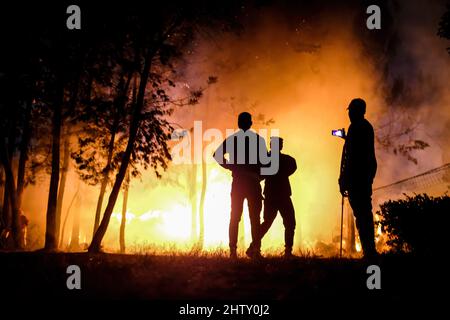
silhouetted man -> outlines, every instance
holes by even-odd
[[[291,188],[289,180],[289,176],[293,174],[297,168],[296,162],[294,158],[288,155],[281,153],[283,146],[283,139],[278,137],[272,137],[270,142],[271,152],[277,152],[275,150],[279,150],[279,167],[278,171],[275,175],[267,176],[265,180],[264,195],[264,220],[260,228],[260,234],[262,239],[271,226],[279,210],[285,229],[285,257],[292,257],[292,252],[294,237],[295,225],[296,225],[294,208],[291,199]]]
[[[374,131],[372,126],[364,117],[366,110],[366,104],[364,100],[358,98],[351,101],[348,108],[348,112],[351,123],[348,129],[348,133],[345,139],[341,162],[341,171],[339,179],[340,192],[344,196],[348,195],[349,201],[356,219],[356,224],[365,257],[372,257],[376,255],[374,228],[371,199],[372,191],[372,184],[376,173],[377,167],[374,145]]]
[[[265,141],[261,136],[250,130],[252,123],[251,115],[247,112],[243,112],[238,117],[238,126],[240,130],[227,138],[218,148],[214,154],[215,160],[223,167],[232,171],[233,178],[231,192],[231,214],[229,228],[229,237],[230,257],[235,258],[236,256],[239,223],[241,219],[243,208],[243,201],[247,199],[251,226],[252,242],[250,246],[251,250],[247,250],[247,254],[251,257],[260,257],[260,239],[259,235],[260,219],[260,215],[262,207],[262,198],[260,181],[262,180],[261,171],[262,164],[261,160],[261,156],[267,156],[267,149]],[[227,153],[228,159],[224,158]]]

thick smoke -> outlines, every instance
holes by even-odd
[[[407,2],[390,1],[382,5],[382,31],[368,31],[365,26],[365,6],[359,3],[343,8],[336,4],[330,6],[301,8],[296,11],[277,6],[263,7],[249,15],[245,33],[239,37],[230,36],[210,41],[199,42],[196,56],[207,57],[207,61],[192,65],[199,79],[205,78],[208,73],[219,76],[219,81],[210,98],[208,108],[225,116],[207,120],[210,126],[226,128],[235,126],[233,117],[229,116],[231,104],[233,113],[251,108],[255,114],[261,113],[277,122],[271,126],[279,129],[286,140],[285,151],[296,157],[300,169],[292,178],[295,203],[302,242],[309,243],[319,240],[329,241],[335,235],[339,208],[339,196],[336,185],[342,143],[330,136],[330,129],[349,126],[344,108],[353,97],[363,97],[368,103],[368,118],[377,130],[379,140],[388,139],[389,145],[377,144],[379,167],[375,187],[399,180],[450,162],[448,143],[449,129],[449,57],[445,49],[447,44],[436,36],[438,22],[445,9],[445,3]],[[400,148],[413,146],[417,140],[430,144],[425,150],[413,149],[406,155],[401,155]],[[201,112],[194,115],[199,119],[205,119],[205,110],[200,108]]]
[[[383,128],[380,132],[380,136],[391,134],[394,138],[393,143],[410,145],[415,140],[422,140],[429,144],[428,149],[411,152],[411,156],[417,159],[417,163],[406,161],[404,157],[392,156],[392,147],[390,155],[385,149],[381,148],[380,153],[381,159],[386,163],[380,177],[382,182],[392,182],[439,166],[450,161],[449,147],[450,121],[449,105],[450,99],[450,88],[448,84],[450,79],[450,58],[445,49],[448,45],[445,40],[437,37],[437,33],[439,21],[445,10],[445,1],[428,2],[424,1],[390,1],[385,7],[386,11],[387,23],[383,25],[382,37],[371,36],[367,31],[359,32],[367,56],[379,70],[380,80],[379,87],[384,99],[383,113],[378,116],[378,127]],[[387,129],[382,126],[387,123],[392,123]],[[400,135],[409,129],[410,133]]]
[[[255,129],[266,128],[278,129],[285,140],[285,152],[296,158],[299,169],[291,178],[297,221],[296,245],[311,247],[318,241],[329,243],[339,232],[340,196],[337,183],[343,141],[331,136],[331,130],[349,126],[346,108],[351,99],[358,97],[366,99],[368,109],[367,116],[382,137],[391,134],[394,144],[407,144],[415,140],[423,140],[431,146],[423,151],[412,151],[411,155],[418,160],[417,165],[402,156],[393,154],[393,149],[378,145],[377,152],[379,168],[375,186],[386,184],[450,162],[448,137],[450,136],[449,87],[450,56],[446,52],[447,43],[436,36],[439,19],[445,9],[445,3],[418,1],[387,2],[382,8],[382,31],[367,31],[365,24],[365,5],[355,2],[345,7],[339,2],[330,1],[323,4],[275,4],[258,7],[244,7],[244,33],[238,34],[199,36],[189,49],[183,74],[191,80],[185,85],[191,88],[205,87],[208,76],[217,76],[219,81],[206,90],[199,105],[176,111],[171,121],[188,130],[196,119],[203,121],[203,129],[216,128],[223,130],[236,127],[236,115],[242,111],[250,111],[255,117]],[[138,216],[146,214],[142,221],[155,218],[158,224],[173,223],[178,218],[166,221],[158,215],[177,201],[177,206],[171,208],[170,214],[190,214],[189,191],[185,167],[172,165],[162,180],[156,180],[151,172],[143,175],[142,180],[131,183],[129,199],[129,212]],[[206,228],[211,227],[212,232],[223,231],[220,235],[222,243],[227,244],[227,224],[229,217],[229,175],[215,164],[211,162],[205,206]],[[82,186],[83,199],[76,201],[71,210],[81,212],[81,240],[91,238],[97,188]],[[26,189],[24,210],[30,213],[32,224],[44,226],[44,204],[46,186],[31,187]],[[127,241],[137,245],[165,237],[142,223],[142,227],[130,228],[127,234]],[[281,247],[283,240],[283,227],[278,217],[264,245]],[[118,246],[118,220],[113,218],[105,243],[113,248]],[[69,208],[70,201],[77,188],[77,182],[68,187],[63,213]],[[114,212],[119,212],[122,204],[119,199]],[[190,224],[178,228],[189,233]],[[406,135],[401,135],[405,128],[414,129]],[[263,123],[273,118],[275,123]],[[201,180],[197,180],[199,193]]]

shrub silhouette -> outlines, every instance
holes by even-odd
[[[406,199],[392,200],[383,203],[377,213],[381,218],[378,224],[380,224],[382,231],[387,233],[389,239],[387,243],[394,251],[401,252],[410,252],[422,255],[434,255],[444,253],[449,241],[448,237],[450,208],[450,197],[446,195],[438,197],[433,197],[426,194],[422,194],[411,196],[405,195]]]

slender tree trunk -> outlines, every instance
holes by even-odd
[[[104,169],[101,184],[99,196],[97,202],[94,224],[93,235],[94,235],[99,226],[101,213],[104,197],[106,190],[109,178],[110,168],[114,152],[115,140],[119,127],[120,116],[126,102],[126,97],[129,87],[132,76],[131,71],[128,75],[127,81],[124,88],[119,93],[118,97],[115,102],[115,114],[113,122],[111,129],[111,135],[108,147],[107,163]]]
[[[1,166],[0,169],[0,207],[3,211],[4,196],[5,183],[4,178],[4,173],[3,166]],[[0,233],[3,227],[4,229],[5,225],[5,224],[3,220],[3,212],[2,210],[0,213]]]
[[[17,184],[17,197],[18,207],[21,208],[22,204],[22,197],[25,185],[25,177],[26,163],[28,159],[28,153],[31,131],[31,110],[32,102],[30,98],[27,102],[26,112],[25,116],[23,133],[20,146],[20,153],[18,169]]]
[[[71,251],[79,251],[80,249],[79,237],[80,233],[79,234],[80,228],[80,211],[76,210],[73,216],[72,231],[69,247],[70,252]]]
[[[201,166],[202,164],[202,184],[200,200],[199,209],[199,222],[200,226],[199,239],[199,248],[203,250],[204,242],[205,225],[204,218],[204,206],[206,194],[207,186],[207,165],[204,153],[205,153],[205,148],[203,143],[202,146],[202,153],[201,157],[202,161]],[[207,95],[206,108],[204,124],[206,128],[209,115],[209,108],[210,92],[208,91]]]
[[[147,55],[140,81],[138,94],[136,103],[135,103],[130,125],[129,136],[126,149],[122,157],[122,161],[118,172],[116,176],[116,179],[109,197],[107,206],[104,212],[102,220],[99,227],[94,235],[93,239],[89,248],[90,253],[100,252],[102,240],[106,232],[111,216],[113,210],[125,176],[133,149],[140,123],[141,114],[144,103],[145,91],[149,76],[151,64],[152,55]]]
[[[61,170],[61,174],[59,188],[58,193],[57,204],[55,224],[55,235],[56,243],[59,243],[60,230],[61,222],[61,215],[63,204],[65,189],[67,178],[68,171],[69,167],[70,153],[70,147],[69,138],[66,133],[64,137],[63,148],[63,164]]]
[[[2,160],[5,172],[5,187],[3,209],[3,216],[6,227],[11,231],[13,239],[14,247],[21,250],[21,229],[19,223],[19,207],[17,201],[17,196],[16,181],[14,176],[13,163],[13,156],[15,148],[15,143],[17,131],[18,112],[19,108],[14,106],[12,113],[12,120],[8,132],[8,142],[7,146],[4,140],[0,142],[2,144],[0,152],[2,153]],[[13,179],[11,183],[10,179]],[[10,193],[14,192],[14,194]]]
[[[191,240],[194,248],[196,249],[199,243],[198,230],[198,205],[197,200],[198,202],[197,195],[197,175],[198,167],[194,160],[195,155],[193,149],[191,148],[190,152],[191,152],[192,165],[189,169],[189,175],[188,173],[189,181],[188,187],[189,189],[189,197],[191,204]],[[190,129],[190,134],[193,135],[193,128]],[[192,139],[189,141],[192,148]]]
[[[3,193],[3,197],[2,214],[2,218],[4,225],[5,228],[10,228],[11,226],[11,222],[12,218],[10,213],[9,200],[9,189],[6,184],[6,179],[5,182],[5,187]]]
[[[108,176],[104,174],[104,176],[102,179],[99,196],[97,202],[95,217],[93,231],[93,236],[98,228],[100,222],[100,218],[103,201],[106,190],[108,180]]]
[[[198,243],[199,249],[203,249],[204,243],[205,224],[204,221],[204,206],[206,193],[207,183],[207,164],[202,154],[202,184],[200,200],[199,209],[199,239]]]
[[[46,217],[45,250],[55,250],[57,247],[57,239],[55,238],[56,232],[56,215],[57,205],[58,189],[60,170],[60,146],[61,124],[61,116],[64,92],[64,88],[61,84],[57,93],[58,96],[54,104],[52,130],[52,169],[51,173],[50,184]]]
[[[190,169],[189,176],[189,197],[191,204],[191,239],[193,244],[197,244],[198,240],[197,217],[197,164],[193,163]]]
[[[167,37],[181,21],[179,16],[173,24],[161,38],[155,46],[146,54],[143,69],[140,78],[139,88],[136,101],[134,104],[133,112],[130,123],[129,136],[126,148],[123,154],[121,164],[104,212],[102,220],[99,227],[96,232],[90,245],[88,251],[92,253],[100,252],[102,240],[106,232],[117,198],[129,164],[131,154],[133,150],[141,119],[141,113],[144,105],[145,93],[151,69],[152,61],[159,48]]]
[[[128,169],[126,176],[123,191],[123,199],[122,214],[120,228],[120,234],[119,238],[120,244],[120,252],[124,254],[126,249],[125,244],[125,233],[126,219],[127,205],[129,188],[130,180],[130,174]]]
[[[13,156],[15,147],[17,119],[18,116],[17,113],[18,108],[14,107],[11,124],[8,131],[8,145],[5,144],[5,154],[8,158],[8,165],[13,172]],[[11,230],[13,229],[14,219],[13,209],[10,201],[11,197],[10,193],[12,189],[8,187],[7,181],[4,193],[3,214],[3,218],[5,222],[6,227]],[[5,172],[6,180],[8,177],[7,168],[5,166]]]
[[[111,129],[111,134],[110,141],[108,146],[108,150],[107,163],[105,168],[103,172],[103,175],[101,183],[100,192],[97,202],[94,225],[93,234],[94,235],[99,226],[102,207],[104,197],[106,189],[108,183],[110,168],[114,151],[115,139],[116,133],[118,128],[119,118],[119,113],[117,113],[114,121],[113,126]]]
[[[19,209],[17,205],[17,198],[14,174],[11,165],[10,161],[10,157],[7,150],[4,139],[1,139],[0,144],[0,160],[3,166],[5,173],[6,184],[5,188],[8,189],[9,201],[11,205],[12,217],[13,219],[11,228],[15,247],[18,249],[21,249],[21,229],[19,223]]]
[[[25,185],[25,177],[26,163],[28,159],[28,154],[29,144],[31,132],[31,109],[32,103],[31,98],[29,98],[26,106],[24,123],[23,128],[23,132],[19,149],[20,153],[18,166],[17,187],[17,206],[19,210],[17,214],[21,215],[22,203],[22,198]],[[24,248],[26,245],[26,234],[24,234],[24,230],[20,224],[19,228],[20,238],[20,247]],[[13,212],[13,220],[19,221],[20,217],[14,217],[14,210]]]
[[[78,187],[67,209],[67,210],[63,223],[61,230],[61,234],[59,244],[59,248],[62,248],[63,246],[65,233],[65,229],[66,225],[69,215],[71,209],[75,200],[78,196],[79,192],[79,185]]]

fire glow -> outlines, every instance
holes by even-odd
[[[380,84],[388,81],[367,53],[360,35],[356,34],[352,20],[334,16],[335,12],[325,11],[319,20],[306,23],[303,19],[293,25],[283,22],[278,13],[263,8],[260,15],[264,18],[250,24],[243,36],[225,35],[214,43],[205,39],[196,39],[196,44],[182,69],[188,80],[175,94],[181,95],[184,89],[200,87],[210,75],[218,76],[218,82],[207,90],[198,105],[175,111],[169,120],[188,130],[200,120],[204,130],[213,129],[224,134],[226,129],[236,127],[236,115],[241,111],[250,111],[255,117],[254,129],[277,129],[285,141],[285,152],[296,158],[299,168],[291,179],[297,221],[295,247],[303,250],[314,249],[319,244],[336,245],[334,240],[339,233],[340,198],[337,183],[342,141],[330,136],[330,129],[349,126],[345,108],[352,97],[363,96],[368,105],[367,117],[376,126],[396,111],[398,106],[389,104]],[[142,178],[131,180],[126,218],[125,239],[130,252],[136,247],[175,245],[181,248],[188,248],[199,239],[202,222],[204,226],[204,249],[209,250],[228,246],[231,176],[215,163],[206,158],[203,223],[198,215],[204,185],[201,159],[197,162],[195,182],[189,181],[188,175],[194,169],[187,164],[171,163],[161,179],[156,179],[151,171],[143,172]],[[394,64],[407,52],[427,81],[420,82],[412,76],[413,90],[420,98],[430,82],[434,96],[430,102],[407,105],[405,110],[420,121],[419,136],[431,137],[431,146],[426,153],[417,155],[420,164],[415,165],[378,147],[377,154],[381,164],[374,185],[382,185],[438,165],[449,157],[447,143],[449,114],[445,107],[449,105],[448,74],[440,71],[450,67],[445,47],[435,35],[435,24],[429,22],[409,28],[408,16],[409,10],[421,10],[412,5],[397,21],[408,29],[399,31],[415,37],[408,48],[399,48],[399,56],[392,57]],[[79,241],[87,246],[92,238],[92,228],[99,188],[82,184],[71,167],[61,212],[68,217],[61,249],[68,248],[74,232],[69,229],[79,220]],[[38,186],[30,186],[25,189],[23,208],[30,221],[30,244],[39,247],[43,241],[44,215],[49,181],[47,176]],[[104,249],[117,251],[123,199],[119,196],[103,243]],[[264,252],[282,249],[284,229],[279,216],[263,241]],[[240,242],[250,243],[248,213],[244,210]],[[408,76],[411,70],[400,61],[392,76]],[[210,157],[214,148],[192,145],[196,152]],[[209,141],[201,131],[200,142],[216,145],[221,141]],[[384,241],[381,230],[377,229],[377,244]],[[195,188],[195,209],[189,193]],[[356,241],[356,250],[360,252],[360,244]],[[267,119],[274,119],[274,123],[267,124]],[[198,211],[193,219],[192,210]],[[430,114],[431,108],[438,111]]]

